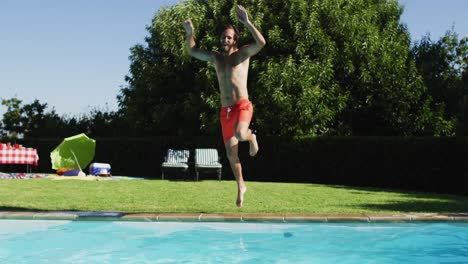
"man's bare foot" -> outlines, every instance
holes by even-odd
[[[249,141],[249,152],[250,156],[254,157],[258,152],[259,149],[255,134],[252,134],[252,139],[253,140]]]
[[[237,207],[241,208],[243,205],[243,198],[244,194],[247,190],[247,187],[245,186],[241,188],[239,188],[238,193],[237,199],[236,203]]]

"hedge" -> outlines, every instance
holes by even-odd
[[[245,180],[253,181],[314,183],[391,188],[432,192],[468,194],[468,137],[307,137],[303,138],[259,137],[260,150],[258,156],[251,159],[248,155],[248,143],[241,143],[239,151]],[[223,143],[219,138],[205,137],[182,138],[178,137],[154,137],[150,138],[97,138],[95,162],[111,163],[113,175],[141,176],[156,179],[161,176],[161,164],[168,148],[185,148],[191,150],[192,158],[191,175],[193,175],[193,154],[195,148],[209,147],[218,149],[223,167],[223,179],[234,179],[225,154]],[[60,143],[61,139],[29,139],[18,142],[25,146],[37,148],[40,156],[39,166],[33,171],[42,172],[53,172],[50,163],[49,153]],[[0,165],[2,171],[12,166]]]

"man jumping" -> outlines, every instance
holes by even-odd
[[[220,91],[220,95],[222,107],[220,113],[220,118],[224,143],[230,165],[237,182],[238,190],[236,204],[239,208],[243,206],[243,196],[247,189],[242,176],[242,167],[238,155],[238,147],[239,141],[249,141],[249,152],[250,156],[255,156],[259,149],[255,134],[248,128],[253,114],[253,108],[248,96],[247,81],[250,57],[256,54],[265,46],[266,42],[262,35],[251,22],[248,17],[246,9],[238,4],[236,11],[239,21],[248,28],[255,41],[254,43],[237,48],[237,43],[239,34],[236,28],[232,25],[225,26],[220,38],[221,48],[221,52],[203,50],[196,47],[194,37],[194,27],[190,19],[183,22],[186,33],[186,43],[190,55],[200,60],[212,62],[216,70]]]

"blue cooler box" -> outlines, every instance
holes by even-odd
[[[90,175],[107,176],[111,176],[111,168],[110,164],[104,163],[91,163],[89,167],[89,173]]]

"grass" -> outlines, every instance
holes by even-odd
[[[205,181],[195,182],[152,180],[87,181],[74,180],[29,179],[31,180],[0,180],[0,210],[28,211],[37,210],[66,210],[140,212],[235,213],[262,213],[305,214],[309,213],[324,214],[388,213],[420,213],[424,212],[433,213],[453,213],[468,212],[468,196],[463,196],[409,192],[392,190],[311,184],[274,183],[247,182],[248,190],[245,196],[244,207],[240,209],[235,206],[236,194],[236,186],[234,181]]]

